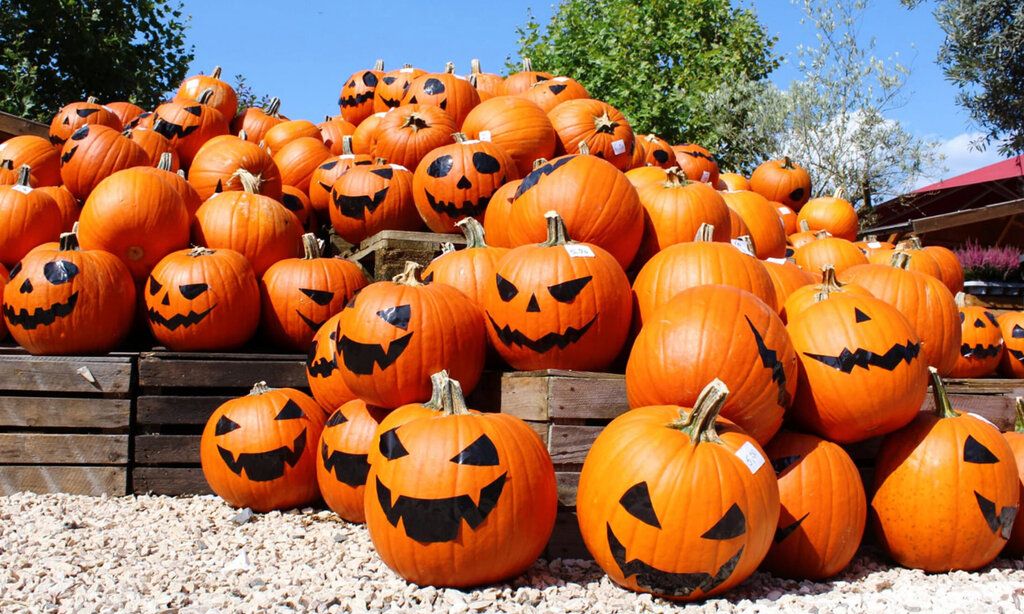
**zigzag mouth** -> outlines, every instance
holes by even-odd
[[[249,480],[256,482],[272,481],[283,476],[286,466],[293,467],[298,463],[305,449],[307,432],[305,427],[294,441],[292,447],[283,446],[267,452],[257,453],[241,453],[236,456],[231,452],[218,445],[217,449],[224,462],[231,471],[241,478],[243,470]]]
[[[372,99],[374,95],[374,91],[370,91],[362,93],[339,98],[339,106],[345,107],[358,106]]]
[[[384,105],[390,108],[394,108],[401,105],[401,99],[391,99],[381,96],[381,101]]]
[[[438,200],[428,191],[424,190],[428,203],[433,210],[439,213],[452,217],[458,217],[463,216],[474,217],[483,213],[489,203],[491,196],[481,196],[478,202],[465,201],[460,205],[456,203]]]
[[[448,498],[436,499],[423,499],[401,495],[392,503],[392,492],[377,476],[376,485],[377,497],[383,512],[391,525],[396,528],[399,520],[403,520],[405,534],[410,538],[421,543],[432,543],[449,542],[457,539],[463,519],[473,529],[479,527],[486,519],[499,501],[508,473],[504,473],[495,480],[481,489],[476,504],[468,494]]]
[[[334,451],[329,453],[329,449],[326,443],[321,443],[321,456],[324,467],[329,473],[333,473],[338,481],[354,488],[365,485],[369,469],[368,454],[354,454],[341,451]]]
[[[183,127],[180,125],[171,123],[161,118],[161,121],[155,122],[152,130],[160,134],[169,139],[183,139],[198,129],[199,125],[194,125]]]
[[[498,325],[489,313],[487,315],[493,329],[502,343],[507,346],[516,345],[527,348],[538,353],[544,353],[555,347],[564,349],[571,344],[578,342],[588,331],[595,322],[597,315],[580,328],[569,327],[562,333],[551,332],[546,334],[538,339],[532,339],[520,331],[512,329],[508,324],[503,327]]]
[[[883,354],[878,354],[861,348],[851,351],[846,347],[838,356],[831,356],[815,354],[804,352],[804,355],[845,373],[851,373],[856,366],[866,370],[873,366],[889,371],[893,370],[903,362],[909,364],[919,355],[921,343],[914,343],[908,340],[906,344],[895,344]]]
[[[973,347],[969,344],[962,344],[960,351],[961,355],[966,358],[984,359],[998,356],[1002,350],[1002,345],[991,345],[985,346],[981,344],[975,344]]]
[[[408,346],[414,333],[410,333],[391,341],[386,352],[381,344],[368,344],[357,342],[343,335],[336,345],[338,354],[342,356],[343,363],[348,370],[357,375],[372,375],[375,364],[383,370],[391,366],[402,354]]]
[[[148,311],[148,317],[151,322],[172,331],[182,327],[187,328],[192,326],[202,321],[216,306],[216,304],[202,312],[190,311],[188,315],[176,314],[167,319],[151,307]]]
[[[313,332],[317,332],[323,325],[326,321],[326,319],[322,321],[318,322],[307,317],[297,310],[296,309],[296,313],[302,320]]]
[[[1010,348],[1006,348],[1010,355],[1023,364],[1024,364],[1024,350],[1019,350]]]
[[[24,308],[16,312],[9,304],[3,304],[3,312],[10,325],[20,327],[26,330],[32,330],[40,326],[50,325],[59,318],[65,317],[71,313],[76,305],[79,294],[77,290],[63,303],[57,303],[48,308],[37,307],[31,314]]]

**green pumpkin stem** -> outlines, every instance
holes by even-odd
[[[216,79],[220,79],[222,72],[222,67],[220,66],[215,66],[210,75],[212,78]]]
[[[304,252],[304,259],[311,260],[317,259],[321,257],[321,251],[318,239],[314,233],[306,233],[302,235],[302,241]]]
[[[423,285],[417,278],[417,272],[423,267],[420,264],[412,261],[406,261],[403,272],[393,277],[392,281],[399,284],[414,287]]]
[[[435,408],[441,410],[442,415],[468,415],[469,412],[460,383],[454,379],[450,378],[447,371],[441,371],[431,376],[433,391],[430,403],[437,403]]]
[[[30,182],[31,166],[24,164],[18,168],[18,175],[16,185],[22,187],[31,188]]]
[[[703,389],[694,404],[692,411],[688,413],[681,411],[679,420],[669,426],[686,433],[694,444],[705,442],[722,443],[715,427],[715,422],[729,395],[729,389],[722,381],[716,378]]]
[[[712,224],[702,223],[698,229],[693,242],[712,242],[715,228]]]
[[[933,397],[935,405],[935,415],[940,418],[953,418],[959,415],[952,407],[945,388],[937,369],[933,367],[929,366],[929,371],[931,379]]]
[[[79,244],[76,230],[74,228],[72,232],[65,233],[61,233],[59,239],[59,251],[79,251]]]
[[[1024,398],[1020,397],[1016,397],[1015,402],[1015,411],[1016,415],[1014,428],[1014,432],[1024,434]]]
[[[540,244],[543,247],[550,247],[566,245],[568,243],[572,242],[568,234],[564,221],[556,211],[552,210],[545,213],[545,217],[547,224],[547,239],[544,243]]]
[[[250,392],[248,396],[256,396],[260,395],[265,394],[271,391],[271,388],[267,385],[266,381],[260,381],[255,383]]]
[[[277,117],[280,108],[281,102],[280,98],[275,96],[271,98],[264,110],[265,114],[272,117]]]
[[[258,193],[262,183],[261,177],[253,174],[245,168],[238,168],[231,176],[232,179],[237,178],[241,184],[245,192],[253,194]]]
[[[475,218],[469,217],[456,223],[466,238],[466,245],[467,249],[476,248],[484,248],[488,247],[485,240],[485,231],[482,225]]]

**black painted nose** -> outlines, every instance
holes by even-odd
[[[22,294],[30,293],[34,290],[30,280],[26,278],[21,286],[19,290]]]
[[[526,312],[539,312],[541,311],[537,300],[535,295],[536,294],[532,295],[527,307]]]
[[[169,296],[169,291],[164,297],[161,303],[161,304],[165,306],[169,306],[170,305]]]
[[[472,187],[471,183],[464,175],[457,184],[457,188],[462,189],[468,189]]]

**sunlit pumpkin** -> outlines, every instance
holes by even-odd
[[[317,453],[317,480],[321,495],[328,507],[346,521],[360,523],[365,522],[364,497],[367,476],[369,472],[368,453],[379,423],[387,414],[387,410],[368,405],[361,400],[355,399],[342,405],[327,418],[320,440]]]

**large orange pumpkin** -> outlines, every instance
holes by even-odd
[[[326,412],[330,412],[349,401],[355,399],[355,394],[350,391],[345,384],[341,373],[338,369],[336,340],[337,324],[342,314],[338,313],[327,320],[315,335],[308,351],[306,365],[307,381],[313,396]]]
[[[358,523],[365,522],[364,497],[367,476],[370,468],[367,458],[374,435],[380,422],[387,414],[387,410],[368,405],[361,400],[355,399],[342,405],[328,417],[318,445],[317,477],[320,493],[328,507],[346,521]]]
[[[384,65],[383,60],[378,59],[371,70],[361,70],[354,73],[345,81],[338,98],[338,103],[342,117],[347,121],[357,125],[374,112],[374,103],[375,91],[380,82],[380,78],[384,76]]]
[[[511,214],[513,198],[523,180],[515,179],[505,183],[494,192],[484,213],[483,225],[490,245],[500,247],[513,247],[512,243],[509,237],[508,228],[509,218]],[[546,160],[539,160],[537,166],[546,164]]]
[[[770,202],[756,192],[745,190],[741,191],[724,191],[720,192],[725,204],[741,218],[746,226],[755,248],[755,255],[760,259],[784,257],[786,252],[786,237],[785,228],[775,208]]]
[[[49,130],[49,142],[59,149],[72,134],[85,125],[101,125],[119,131],[123,129],[123,125],[117,115],[109,109],[97,103],[97,98],[90,97],[84,102],[73,102],[60,109],[51,122]]]
[[[522,70],[511,74],[505,79],[503,95],[519,95],[524,93],[528,90],[535,84],[554,78],[550,73],[542,71],[534,71],[531,59],[523,56],[522,61]]]
[[[482,101],[504,94],[504,78],[496,74],[483,72],[481,66],[479,59],[475,58],[471,60],[471,73],[467,78],[477,91]]]
[[[838,188],[832,196],[818,197],[807,201],[800,210],[798,216],[798,221],[806,221],[811,231],[826,230],[833,236],[855,242],[857,236],[859,225],[857,213],[850,202],[842,198],[843,188]]]
[[[1013,431],[1003,434],[1007,441],[1013,453],[1016,462],[1022,499],[1024,503],[1024,399],[1017,397],[1015,401],[1016,418]],[[1019,557],[1024,554],[1024,519],[1018,514],[1013,526],[1009,539],[1002,553],[1007,556],[1014,557]]]
[[[559,104],[568,100],[592,98],[584,86],[574,79],[562,75],[534,83],[525,90],[517,94],[507,91],[502,92],[508,95],[518,95],[535,103],[543,110],[548,113]]]
[[[1024,380],[1024,311],[1009,311],[998,317],[998,321],[1000,325],[1000,331],[1004,341],[1005,350],[1000,365],[1000,372],[1005,376]]]
[[[283,184],[293,186],[304,192],[308,192],[313,172],[324,162],[332,156],[331,152],[319,138],[303,137],[291,141],[274,152],[273,160],[280,172]]]
[[[775,287],[776,293],[776,306],[783,306],[781,313],[784,321],[786,320],[785,309],[786,301],[797,289],[815,282],[816,278],[796,265],[791,260],[770,258],[762,261]]]
[[[55,240],[61,232],[62,218],[58,205],[47,193],[29,186],[31,169],[27,165],[19,168],[19,177],[15,185],[0,185],[0,264],[11,267],[33,248],[40,244]]]
[[[368,165],[373,163],[373,158],[364,154],[354,154],[352,148],[352,136],[345,136],[343,140],[342,154],[329,158],[318,166],[311,175],[309,190],[309,199],[313,209],[323,216],[328,212],[331,202],[331,195],[335,182],[351,168],[357,165]]]
[[[215,194],[228,191],[244,191],[239,171],[245,171],[257,179],[256,192],[274,199],[280,199],[282,195],[282,176],[274,160],[264,148],[237,136],[229,135],[221,135],[213,138],[204,144],[197,153],[189,170],[189,182],[195,189],[202,201],[206,201]]]
[[[102,125],[86,125],[71,135],[64,145],[61,154],[61,176],[63,185],[79,200],[85,200],[100,182],[116,172],[133,167],[149,166],[149,159],[146,153],[141,147],[117,131]]]
[[[826,265],[822,270],[821,280],[817,282],[799,288],[792,292],[783,304],[782,315],[787,319],[797,315],[807,308],[837,293],[848,293],[860,296],[876,296],[864,287],[854,282],[848,283],[841,283],[837,278],[835,268],[831,265]],[[882,297],[877,297],[890,302]]]
[[[480,97],[475,87],[465,78],[454,74],[454,63],[448,62],[443,73],[427,73],[416,78],[411,84],[403,99],[402,104],[428,104],[437,106],[448,112],[454,120],[457,126],[461,126],[470,111],[480,103]]]
[[[585,143],[591,154],[606,160],[623,172],[631,168],[634,150],[636,146],[634,133],[628,121],[621,112],[604,102],[591,99],[577,99],[563,102],[555,107],[547,114],[557,135],[562,152],[577,152],[581,144]]]
[[[191,219],[202,203],[200,195],[184,176],[183,170],[175,172],[171,170],[173,166],[171,153],[163,153],[159,162],[155,167],[133,167],[134,170],[152,175],[161,179],[170,184],[173,189],[179,194]]]
[[[797,248],[794,255],[795,262],[805,270],[816,273],[820,271],[827,265],[832,265],[840,275],[851,267],[863,264],[868,264],[868,259],[860,249],[849,240],[827,236],[812,241]]]
[[[80,215],[82,206],[76,198],[63,186],[48,186],[35,189],[51,197],[57,205],[61,215],[61,232],[71,232]]]
[[[421,160],[432,150],[451,143],[453,133],[458,131],[455,121],[447,112],[437,106],[425,104],[409,104],[398,107],[381,118],[376,129],[376,138],[373,152],[374,156],[381,157],[391,163],[400,165],[410,169],[415,169]]]
[[[466,237],[466,244],[463,249],[446,252],[432,261],[424,270],[423,277],[425,283],[442,283],[457,288],[483,309],[486,292],[494,277],[498,262],[508,253],[510,249],[486,245],[484,227],[472,217],[456,223]]]
[[[56,186],[61,184],[60,165],[60,152],[44,138],[33,135],[19,135],[0,143],[0,160],[9,160],[13,168],[19,168],[28,165],[31,170],[29,186],[36,187]]]
[[[469,138],[491,142],[501,147],[517,166],[519,176],[524,176],[532,170],[534,161],[540,158],[549,158],[554,154],[556,145],[556,132],[545,111],[532,102],[522,97],[514,96],[498,96],[481,103],[468,114],[461,129]]]
[[[683,172],[692,180],[708,183],[713,187],[717,186],[719,177],[719,170],[717,160],[709,150],[697,144],[684,144],[672,147],[675,153],[676,163]]]
[[[413,174],[403,166],[386,164],[379,158],[373,165],[354,165],[342,176],[336,180],[331,192],[330,221],[336,233],[350,243],[358,244],[365,239],[383,230],[418,230],[424,224],[417,211],[413,196]]]
[[[233,118],[229,131],[234,134],[246,133],[245,140],[255,143],[263,141],[266,134],[269,129],[286,120],[279,112],[281,101],[279,97],[272,97],[264,108],[252,107],[247,108]]]
[[[413,80],[426,72],[407,64],[401,68],[389,71],[382,75],[374,90],[373,111],[378,113],[387,111],[400,105]]]
[[[170,162],[168,170],[176,172],[180,169],[180,160],[173,144],[169,139],[159,132],[151,128],[143,127],[138,127],[125,133],[126,137],[141,147],[146,154],[149,161],[149,166],[155,167],[159,165],[165,153],[170,156]]]
[[[371,155],[376,147],[377,131],[380,122],[387,114],[387,112],[378,112],[368,117],[361,123],[357,127],[353,135],[353,142],[352,146],[354,153],[359,154]]]
[[[966,305],[966,295],[962,292],[957,294],[956,299],[961,325],[961,343],[959,356],[950,373],[951,377],[970,378],[984,377],[994,373],[1000,364],[1005,347],[999,323],[994,314],[985,307]]]
[[[763,163],[755,169],[750,178],[750,189],[759,193],[770,201],[774,201],[798,211],[810,199],[811,189],[811,181],[807,171],[795,163],[788,156],[780,160],[770,160]]]
[[[132,102],[124,101],[106,102],[103,106],[115,114],[121,122],[123,128],[131,128],[142,114],[146,111]]]
[[[220,79],[222,68],[216,65],[209,75],[201,74],[186,78],[180,85],[174,99],[185,102],[198,101],[207,92],[205,103],[217,109],[223,117],[229,121],[236,116],[238,105],[238,97],[233,87],[226,82]]]
[[[692,241],[703,223],[714,227],[713,241],[728,241],[732,228],[729,211],[725,201],[720,194],[707,184],[689,180],[677,168],[668,172],[667,181],[649,184],[638,191],[640,201],[644,208],[645,220],[644,236],[637,258],[638,263],[645,262],[666,247],[679,243]]]
[[[320,139],[321,135],[319,127],[307,120],[285,120],[268,129],[264,136],[263,142],[271,155],[275,154],[288,143],[299,138],[306,137]]]
[[[230,121],[233,115],[225,116],[215,107],[208,103],[211,99],[213,88],[208,88],[194,101],[183,99],[177,99],[159,106],[155,109],[153,129],[161,133],[173,143],[179,155],[183,167],[188,168],[201,146],[214,137],[220,135],[228,134]]]

